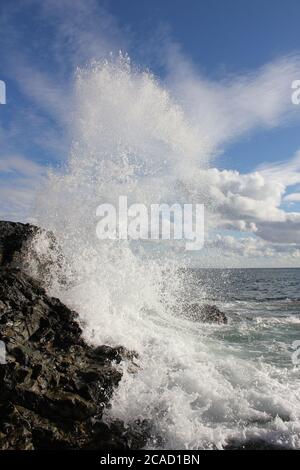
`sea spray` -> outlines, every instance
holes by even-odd
[[[133,243],[129,240],[99,240],[96,235],[96,208],[103,203],[116,204],[119,195],[126,195],[131,203],[192,202],[204,193],[200,189],[189,191],[192,172],[197,180],[197,169],[204,171],[208,159],[204,142],[199,141],[197,130],[190,125],[181,109],[153,76],[132,66],[128,57],[97,63],[77,73],[74,110],[72,122],[73,146],[64,170],[50,173],[47,184],[38,198],[36,214],[39,224],[53,231],[59,242],[64,260],[57,277],[52,272],[50,290],[79,312],[86,339],[94,344],[123,345],[138,352],[139,358],[135,373],[124,363],[123,378],[105,419],[120,418],[127,422],[147,419],[151,424],[154,438],[149,441],[149,447],[182,448],[190,449],[221,448],[231,439],[258,438],[292,447],[300,447],[300,407],[297,395],[298,385],[290,387],[291,373],[260,361],[255,362],[241,354],[238,348],[228,347],[222,338],[214,339],[210,334],[217,328],[226,330],[232,326],[209,326],[190,321],[177,313],[184,290],[185,275],[178,268],[176,255],[179,247],[167,243],[155,257],[155,247],[144,243]],[[62,269],[66,282],[62,283],[60,279]]]

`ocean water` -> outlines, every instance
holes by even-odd
[[[201,303],[205,300],[209,304],[215,304],[228,315],[229,325],[216,331],[214,335],[218,338],[222,338],[229,346],[240,345],[240,350],[245,357],[251,357],[252,360],[259,359],[279,367],[293,368],[291,357],[294,350],[292,344],[300,339],[300,269],[271,269],[231,269],[221,270],[217,269],[191,270],[189,274],[189,286],[186,287],[187,297]]]
[[[228,317],[228,325],[210,325],[191,321],[180,315],[161,321],[169,354],[165,357],[154,357],[156,372],[148,373],[149,362],[142,371],[143,381],[142,386],[130,378],[122,384],[113,403],[113,416],[125,418],[129,415],[131,419],[146,417],[155,421],[157,434],[165,437],[164,448],[189,449],[222,449],[230,442],[263,441],[266,446],[270,444],[286,448],[300,448],[300,367],[292,362],[293,342],[300,340],[300,303],[299,299],[300,269],[242,269],[236,270],[200,269],[185,271],[183,284],[184,300],[217,305]],[[155,447],[155,442],[149,447]]]
[[[157,256],[150,256],[144,244],[133,247],[130,240],[98,240],[96,236],[97,206],[102,203],[118,204],[119,195],[127,196],[129,202],[155,203],[192,202],[206,203],[207,215],[210,208],[204,191],[199,188],[199,179],[210,159],[207,147],[174,99],[150,73],[134,68],[126,56],[95,64],[79,72],[76,79],[74,107],[70,132],[73,137],[73,146],[63,168],[49,172],[48,180],[38,196],[33,214],[39,225],[53,231],[59,243],[63,259],[61,264],[54,263],[48,279],[48,290],[78,312],[86,340],[92,344],[122,345],[139,353],[135,364],[125,360],[121,365],[123,377],[105,417],[107,421],[121,419],[128,424],[147,419],[151,425],[151,436],[147,447],[173,449],[222,449],[232,440],[242,442],[247,439],[261,439],[266,442],[290,448],[300,448],[300,370],[291,360],[293,341],[300,340],[299,295],[299,270],[183,270],[171,243]],[[193,321],[181,313],[185,301],[216,304],[229,315],[228,325],[210,325]],[[42,235],[36,242],[36,251],[49,256],[47,240]]]

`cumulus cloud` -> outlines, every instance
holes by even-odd
[[[269,176],[269,174],[275,175],[270,166],[267,172],[256,171],[249,174],[241,174],[235,171],[212,169],[206,171],[201,177],[201,186],[206,185],[206,191],[210,196],[210,202],[213,206],[217,215],[214,219],[214,223],[220,228],[252,232],[263,239],[269,241],[281,243],[297,243],[300,239],[300,212],[286,212],[282,207],[287,187],[280,179]],[[300,174],[295,173],[290,181],[294,182],[299,179]],[[291,159],[291,166],[293,166],[294,159]],[[287,162],[285,168],[289,167]]]
[[[291,85],[294,79],[300,75],[300,58],[297,54],[283,57],[254,71],[235,76],[230,76],[218,81],[210,80],[183,55],[178,45],[169,42],[166,47],[168,52],[163,59],[168,70],[167,83],[173,94],[183,107],[190,120],[192,126],[198,128],[198,133],[211,157],[219,154],[227,144],[258,129],[270,129],[300,118],[299,107],[291,105]],[[246,175],[237,171],[214,168],[201,170],[188,164],[184,172],[186,193],[189,198],[196,194],[213,211],[207,218],[208,229],[228,230],[256,235],[242,242],[232,243],[236,250],[243,246],[250,254],[252,245],[256,247],[256,251],[253,256],[267,256],[269,243],[271,253],[277,253],[279,245],[282,255],[289,253],[290,246],[300,241],[299,221],[300,213],[288,211],[284,208],[283,203],[300,201],[299,193],[288,194],[290,188],[300,183],[300,151],[292,157],[276,163],[262,165]],[[258,252],[257,247],[261,245],[265,248]],[[292,247],[292,252],[298,253]]]
[[[227,235],[222,235],[218,234],[215,238],[207,242],[207,249],[212,253],[217,253],[224,263],[229,260],[231,265],[244,267],[246,266],[257,265],[261,264],[269,266],[293,266],[299,263],[300,259],[300,243],[290,244],[284,244],[270,243],[259,238],[250,236],[238,237]]]
[[[191,128],[202,143],[203,154],[192,161],[182,161],[182,178],[178,185],[183,202],[204,202],[212,210],[207,221],[207,229],[239,232],[243,237],[220,238],[212,243],[212,247],[222,246],[225,252],[235,252],[252,257],[270,257],[270,253],[280,253],[298,260],[300,233],[300,212],[287,211],[284,204],[293,204],[292,209],[300,200],[299,188],[295,187],[300,184],[300,150],[293,158],[274,164],[262,165],[248,174],[243,174],[237,171],[203,167],[204,153],[208,161],[222,152],[225,146],[242,135],[261,129],[268,129],[283,125],[292,120],[299,120],[300,108],[291,104],[291,84],[300,74],[300,55],[292,55],[278,59],[254,71],[245,72],[236,76],[227,76],[217,81],[210,79],[198,70],[183,54],[177,45],[169,41],[166,46],[160,47],[162,64],[166,72],[164,82],[175,100],[183,109]],[[14,81],[24,100],[22,111],[9,123],[0,123],[6,132],[1,132],[0,179],[1,186],[0,193],[2,205],[1,218],[23,218],[33,199],[34,192],[45,176],[45,166],[21,155],[29,140],[41,153],[50,151],[52,160],[60,161],[67,153],[69,127],[73,103],[73,73],[77,66],[85,64],[91,59],[101,59],[111,51],[130,50],[131,40],[127,33],[123,34],[116,21],[96,0],[26,0],[15,4],[7,5],[0,21],[0,37],[2,45],[2,63],[8,78]],[[47,34],[41,36],[33,31],[33,40],[27,44],[25,28],[16,28],[16,18],[20,18],[26,9],[37,24],[47,25]]]
[[[299,152],[288,161],[263,166],[250,173],[243,174],[233,170],[220,170],[215,168],[196,170],[189,177],[185,178],[185,198],[194,202],[205,202],[207,209],[206,226],[209,231],[233,231],[237,237],[237,244],[231,238],[225,239],[238,250],[242,248],[250,255],[252,247],[255,247],[255,256],[267,256],[269,244],[271,253],[291,254],[295,249],[294,245],[300,243],[300,212],[285,209],[285,203],[292,201],[297,202],[299,193],[287,195],[289,188],[300,182]],[[242,243],[239,234],[244,233],[246,237]],[[295,262],[299,263],[297,256],[295,256]],[[259,251],[257,247],[264,247]]]

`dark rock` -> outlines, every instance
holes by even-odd
[[[98,449],[105,450],[108,448],[113,450],[120,448],[120,443],[122,448],[127,449],[135,450],[143,448],[146,444],[148,439],[150,439],[151,435],[150,427],[148,421],[137,421],[128,426],[126,426],[123,422],[118,420],[108,425],[101,422],[96,423],[94,426],[93,439],[86,445],[85,449]]]
[[[60,271],[63,264],[63,258],[60,246],[57,242],[53,233],[39,228],[35,225],[4,221],[0,221],[0,265],[20,269],[34,276],[41,283],[46,287],[51,283],[53,271],[55,274],[55,278],[62,283],[66,282]]]
[[[145,445],[149,433],[146,429],[146,424],[127,427],[121,422],[106,424],[102,421],[103,410],[109,406],[109,402],[122,376],[116,365],[125,359],[130,361],[137,355],[122,347],[114,348],[105,345],[93,348],[82,339],[82,333],[77,314],[55,298],[48,296],[40,281],[34,279],[22,270],[22,258],[25,253],[24,248],[35,230],[30,226],[5,222],[0,224],[1,253],[0,280],[0,340],[4,342],[6,350],[6,363],[0,365],[0,449],[75,449],[73,448],[116,449],[138,448]],[[5,229],[1,235],[1,227]]]
[[[28,242],[35,236],[38,231],[38,228],[29,224],[23,224],[14,222],[4,221],[0,221],[0,265],[12,265],[18,266],[22,262],[22,258],[26,251],[26,246]]]
[[[185,306],[183,311],[186,316],[191,320],[199,322],[212,323],[227,324],[228,321],[226,315],[222,312],[214,305],[210,305],[204,304],[204,305],[193,303],[194,304],[189,304]]]
[[[123,359],[128,359],[132,361],[138,358],[138,356],[137,352],[128,350],[122,346],[118,346],[114,348],[112,348],[106,345],[102,345],[100,346],[99,346],[94,349],[94,353],[98,359],[104,358],[104,361],[108,359],[116,361],[116,363],[120,363]]]

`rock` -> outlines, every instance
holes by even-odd
[[[109,425],[102,423],[97,423],[96,430],[94,434],[94,440],[89,442],[85,449],[100,449],[104,450],[109,449],[117,449],[123,446],[119,444],[125,444],[126,442],[125,449],[136,450],[143,448],[148,440],[151,436],[151,430],[148,421],[145,420],[141,421],[137,420],[129,426],[125,426],[123,422],[118,420]]]
[[[20,265],[25,254],[26,250],[26,245],[34,236],[38,232],[38,228],[29,224],[23,224],[14,222],[4,221],[0,221],[0,265],[13,265],[16,267]]]
[[[110,348],[109,346],[102,345],[95,348],[94,353],[99,357],[105,356],[112,360],[116,361],[118,363],[125,359],[128,359],[134,363],[134,360],[138,358],[138,353],[135,351],[130,351],[125,348],[122,346],[118,346],[114,348]]]
[[[33,225],[4,221],[0,221],[0,266],[8,266],[14,268],[18,268],[32,275],[41,282],[45,286],[51,283],[53,271],[55,272],[55,277],[61,282],[65,282],[60,272],[63,262],[63,258],[60,247],[57,242],[53,233],[39,228]]]
[[[195,303],[191,304],[185,305],[183,310],[184,314],[190,319],[197,322],[214,323],[223,324],[227,324],[228,321],[226,315],[222,312],[214,305],[209,305],[205,304],[203,305]]]
[[[26,245],[35,232],[32,226],[2,222],[0,226],[1,252],[0,281],[0,340],[4,342],[6,353],[5,363],[0,365],[0,449],[76,449],[80,448],[99,449],[120,449],[139,448],[145,445],[149,434],[146,424],[134,424],[127,426],[121,422],[104,423],[102,419],[104,409],[109,406],[109,402],[122,377],[117,365],[123,360],[131,361],[137,355],[121,347],[115,348],[105,345],[94,348],[83,340],[77,314],[55,298],[49,296],[39,280],[34,279],[23,270],[23,259]]]

